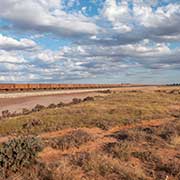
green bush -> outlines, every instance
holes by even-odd
[[[1,173],[3,177],[7,177],[9,173],[14,172],[18,172],[21,168],[26,167],[27,167],[32,164],[35,163],[37,153],[41,151],[42,149],[42,145],[39,139],[38,139],[34,137],[22,137],[15,139],[11,140],[8,142],[3,144],[1,149],[0,150],[0,175]]]

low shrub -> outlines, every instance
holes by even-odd
[[[117,158],[123,161],[127,161],[130,157],[131,153],[131,144],[126,142],[116,143],[117,142],[113,143],[109,143],[105,145],[104,144],[103,150],[114,158]]]
[[[107,120],[105,119],[98,119],[94,122],[91,123],[95,125],[94,126],[99,128],[103,130],[108,130],[117,124],[115,123],[117,122]]]
[[[77,148],[81,145],[93,139],[89,134],[82,130],[77,130],[73,131],[66,135],[56,138],[53,139],[48,142],[52,148],[64,150],[68,149],[72,147],[77,147]]]
[[[21,171],[15,173],[11,173],[11,174],[8,178],[8,180],[56,180],[54,179],[53,178],[52,171],[48,166],[41,162],[37,162],[36,164],[31,166],[27,168],[22,168]],[[1,179],[0,177],[0,180],[4,180],[6,179]]]
[[[25,108],[23,108],[22,113],[24,115],[30,114],[31,112],[31,111]]]
[[[59,102],[57,105],[57,107],[64,107],[66,105],[62,102]]]
[[[1,173],[3,177],[8,177],[8,173],[11,172],[16,172],[20,170],[22,168],[27,167],[31,165],[36,161],[36,154],[42,150],[42,146],[40,140],[34,137],[21,137],[16,139],[11,140],[8,142],[3,144],[1,149],[0,150],[0,175]]]
[[[179,171],[180,167],[179,159],[174,158],[173,161],[169,159],[170,160],[164,159],[158,156],[153,152],[149,151],[145,151],[141,152],[140,151],[138,152],[133,152],[132,155],[137,158],[139,159],[144,163],[146,174],[154,179],[166,179],[167,176],[170,176],[174,178],[175,180],[178,179],[179,175]]]
[[[45,108],[45,106],[37,104],[32,110],[32,112],[36,112],[40,111]]]
[[[86,160],[84,160],[84,161],[81,168],[85,171],[88,176],[92,176],[92,178],[96,177],[98,177],[94,179],[102,179],[107,180],[111,179],[130,180],[143,180],[143,178],[139,177],[130,169],[126,168],[116,159],[112,159],[112,158],[101,153],[95,152],[93,154],[92,152]]]
[[[77,167],[74,167],[65,160],[63,158],[58,164],[58,166],[57,167],[53,169],[53,180],[80,180],[81,178],[80,172]]]
[[[72,101],[73,104],[77,104],[81,103],[82,100],[77,98],[73,98]]]
[[[29,129],[33,127],[42,125],[42,121],[37,119],[32,119],[34,120],[31,120],[26,123],[25,123],[22,125],[23,129]]]
[[[94,98],[89,96],[83,99],[84,102],[89,101],[94,101]]]
[[[144,152],[138,151],[140,152],[132,152],[132,155],[137,158],[141,160],[143,162],[150,162],[148,163],[152,162],[156,162],[160,161],[160,159],[154,155],[153,154],[151,151],[142,151]]]
[[[86,152],[80,152],[75,154],[70,156],[69,159],[72,164],[76,166],[82,167],[84,163],[90,159],[90,153]]]
[[[56,108],[58,106],[56,105],[52,103],[53,104],[48,105],[48,108],[52,109],[50,108]]]
[[[10,114],[9,110],[6,110],[2,111],[2,118],[6,118],[11,116],[11,112]]]
[[[130,138],[128,132],[124,131],[120,131],[116,132],[110,135],[110,137],[112,137],[118,140],[119,141],[123,141],[131,139]]]

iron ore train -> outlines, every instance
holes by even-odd
[[[47,90],[70,89],[78,89],[101,88],[115,88],[119,87],[128,86],[128,84],[0,84],[0,91],[25,91],[42,90]]]

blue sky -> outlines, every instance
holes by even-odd
[[[180,71],[180,0],[80,0],[0,0],[0,83],[14,82],[21,83],[37,83],[111,83],[179,83]]]

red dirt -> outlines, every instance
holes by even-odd
[[[11,136],[7,136],[5,137],[0,137],[0,144],[8,141],[13,138]]]
[[[86,152],[98,150],[100,148],[105,144],[107,143],[116,142],[116,140],[115,139],[111,137],[107,137],[108,135],[112,135],[111,134],[121,130],[125,130],[132,129],[138,127],[144,127],[151,126],[149,127],[159,126],[174,119],[175,118],[167,118],[163,119],[158,119],[147,121],[147,120],[136,124],[124,126],[121,126],[113,128],[107,131],[104,131],[100,129],[96,128],[90,128],[92,129],[85,128],[81,128],[81,130],[83,130],[93,135],[96,139],[85,144],[84,144],[78,148],[71,148],[67,150],[63,151],[54,149],[49,147],[45,148],[39,155],[39,156],[43,161],[47,163],[60,159],[62,155],[73,154],[79,152]],[[73,129],[65,129],[65,130],[48,133],[41,134],[39,137],[46,138],[52,138],[61,136],[66,134],[70,131],[75,130]]]

